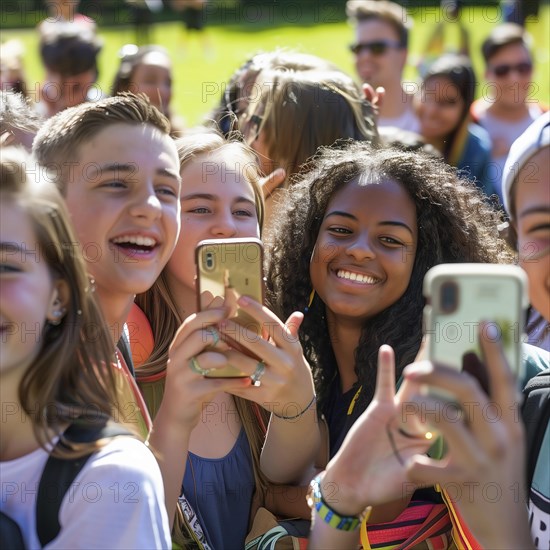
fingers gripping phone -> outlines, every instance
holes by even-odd
[[[424,333],[428,338],[428,354],[431,361],[462,371],[465,356],[474,352],[480,360],[482,355],[479,339],[480,326],[483,321],[493,324],[509,366],[518,379],[522,379],[521,345],[525,319],[525,312],[528,305],[527,288],[527,279],[523,270],[516,266],[489,264],[441,264],[429,270],[425,277],[423,289],[427,304],[424,310]]]
[[[243,294],[263,304],[263,247],[260,240],[253,238],[246,239],[222,239],[201,241],[196,248],[196,262],[197,274],[196,285],[198,305],[198,310],[201,311],[201,294],[208,292],[212,295],[212,299],[225,304],[231,311],[231,319],[260,338],[262,334],[262,327],[257,321],[238,307],[237,300]],[[246,377],[250,375],[243,372],[236,366],[231,365],[222,369],[216,369],[208,377],[224,378]],[[254,356],[240,341],[241,337],[236,334],[234,339],[224,335],[224,339],[229,346],[249,356]]]

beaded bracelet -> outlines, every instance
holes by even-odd
[[[305,414],[312,406],[316,401],[316,395],[314,394],[311,400],[305,408],[300,412],[296,415],[292,416],[286,416],[277,414],[274,412],[271,413],[278,418],[285,420],[295,420],[299,418]]]

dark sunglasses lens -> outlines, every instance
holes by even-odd
[[[496,76],[501,77],[505,77],[513,70],[517,71],[521,75],[526,75],[530,73],[532,69],[532,64],[525,62],[524,63],[520,63],[516,65],[501,65],[494,67],[494,72]]]
[[[507,76],[511,69],[512,68],[508,65],[502,65],[494,67],[494,72],[497,77],[502,77]]]
[[[362,51],[370,51],[374,55],[381,55],[385,53],[388,47],[388,45],[384,42],[372,42],[368,43],[359,43],[351,45],[350,49],[353,53],[358,54]]]
[[[386,52],[387,48],[387,44],[383,42],[374,42],[369,45],[369,47],[373,55],[382,55]]]

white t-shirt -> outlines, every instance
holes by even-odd
[[[502,177],[509,150],[514,141],[542,114],[542,110],[536,105],[531,105],[526,116],[521,120],[514,122],[505,121],[493,116],[489,111],[481,111],[478,116],[479,125],[486,129],[491,139],[493,146],[493,150],[491,154],[491,165],[488,171],[488,177],[493,187],[497,192],[502,203],[503,203],[502,188]],[[500,154],[494,153],[497,145]]]
[[[161,474],[157,462],[147,447],[135,438],[123,436],[113,439],[89,459],[65,495],[59,512],[60,534],[46,547],[52,549],[100,548],[119,549],[148,549],[171,548],[170,531],[164,501],[164,492]],[[17,522],[24,536],[26,547],[32,549],[41,547],[36,532],[36,498],[41,475],[49,454],[41,448],[13,461],[0,462],[1,495],[0,510]]]
[[[420,134],[420,123],[411,105],[398,117],[392,117],[394,118],[380,116],[377,123],[379,127],[392,126],[404,130]]]

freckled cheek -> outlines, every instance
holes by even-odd
[[[259,231],[259,227],[257,219],[251,218],[244,222],[239,224],[238,228],[238,232],[236,237],[241,238],[249,238],[253,237],[258,238],[260,237]]]
[[[204,239],[212,238],[209,231],[212,222],[206,222],[206,220],[190,216],[182,216],[181,221],[180,235],[178,241],[178,246],[182,246],[182,240],[185,240],[186,245],[185,246],[194,248],[198,242]]]

